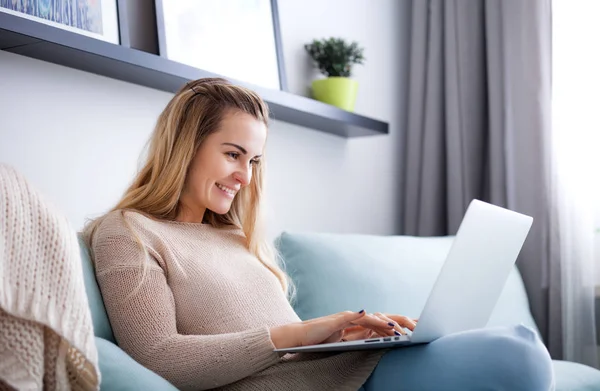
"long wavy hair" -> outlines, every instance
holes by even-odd
[[[133,210],[157,219],[168,220],[175,220],[181,209],[180,197],[182,193],[190,165],[199,147],[208,136],[217,131],[222,120],[227,113],[237,110],[251,115],[268,127],[269,111],[268,107],[258,94],[248,89],[234,85],[222,78],[205,78],[187,83],[178,91],[160,115],[150,140],[145,163],[119,202],[108,212]],[[241,229],[245,235],[248,249],[277,277],[285,293],[291,295],[291,281],[279,265],[280,259],[273,245],[266,239],[262,208],[264,181],[265,161],[264,154],[260,164],[253,165],[251,182],[237,193],[228,212],[224,214],[219,214],[207,209],[204,216],[204,222],[216,227],[234,226]],[[83,237],[91,252],[92,242],[97,228],[106,214],[96,219],[89,221],[83,231]],[[147,252],[133,228],[128,224],[139,245]],[[144,263],[143,267],[142,281],[146,269]]]

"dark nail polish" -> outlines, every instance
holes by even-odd
[[[394,327],[395,325],[393,323],[389,322],[388,324],[390,327]]]
[[[402,334],[395,330],[394,331],[395,335],[399,335],[398,336],[402,335]]]
[[[357,313],[363,313],[364,311],[364,309],[362,309]]]

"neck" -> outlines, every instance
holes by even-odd
[[[184,203],[181,203],[180,211],[175,219],[177,221],[181,222],[198,223],[202,223],[206,208],[194,206],[190,207]]]

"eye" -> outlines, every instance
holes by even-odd
[[[257,165],[261,162],[260,161],[259,159],[254,159],[250,161],[250,164],[253,165]]]
[[[233,158],[231,159],[237,160],[238,156],[239,158],[239,153],[233,152],[227,152],[226,154],[227,156]]]

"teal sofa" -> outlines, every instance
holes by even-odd
[[[370,312],[388,312],[418,317],[452,242],[454,237],[436,237],[422,238],[402,236],[383,236],[350,234],[290,233],[284,232],[276,240],[276,244],[283,257],[284,266],[296,285],[297,293],[292,303],[300,318],[307,319],[341,311],[363,308]],[[175,387],[161,377],[140,365],[117,346],[102,300],[87,249],[81,241],[81,251],[86,289],[92,314],[102,380],[100,389],[113,391],[138,390],[174,391]],[[539,332],[530,312],[527,298],[521,276],[515,266],[487,326],[523,324]],[[583,391],[600,390],[600,371],[580,364],[555,360],[556,391]]]

